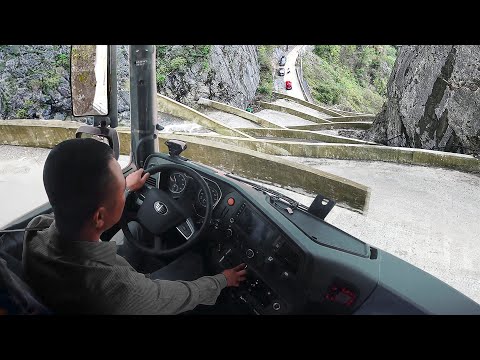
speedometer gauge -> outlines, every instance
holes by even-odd
[[[186,187],[187,181],[187,180],[184,174],[179,172],[175,172],[170,174],[168,182],[168,186],[169,190],[173,193],[180,193],[184,191]]]
[[[206,207],[206,199],[205,194],[202,189],[198,194],[198,199],[200,203],[203,207]],[[218,201],[219,197],[219,195],[216,189],[212,188],[209,188],[211,193],[213,202],[212,206]]]

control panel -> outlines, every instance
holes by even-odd
[[[303,259],[302,252],[283,236],[280,231],[255,209],[237,194],[231,193],[226,195],[219,206],[216,225],[216,246],[212,251],[214,266],[221,269],[228,269],[244,262],[247,266],[247,279],[237,288],[232,288],[230,292],[232,297],[237,301],[243,303],[249,307],[253,313],[264,314],[285,314],[291,311],[295,297],[298,293],[296,281]]]

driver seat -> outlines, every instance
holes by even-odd
[[[44,305],[40,301],[28,284],[21,278],[22,274],[18,274],[18,275],[7,266],[7,259],[10,263],[16,261],[14,268],[21,268],[21,262],[4,252],[0,252],[0,315],[49,315],[53,313]]]

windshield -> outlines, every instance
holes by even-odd
[[[480,47],[471,45],[150,45],[155,52],[151,76],[155,92],[139,96],[142,83],[131,81],[131,69],[139,72],[146,63],[132,59],[129,45],[116,45],[116,57],[118,130],[120,141],[120,163],[123,168],[130,163],[132,134],[138,138],[154,134],[161,153],[167,153],[165,142],[173,138],[188,144],[181,156],[238,176],[244,180],[282,194],[308,208],[318,193],[337,202],[325,220],[362,241],[393,254],[432,274],[480,303],[480,261],[478,207],[480,201],[479,118],[475,108],[476,101],[475,67],[468,65],[480,56]],[[0,50],[0,152],[0,227],[46,201],[42,177],[43,164],[51,148],[60,141],[74,137],[79,125],[94,125],[92,116],[76,117],[72,116],[70,65],[70,45],[1,45]],[[142,108],[152,112],[146,121]],[[134,128],[141,118],[145,128]]]

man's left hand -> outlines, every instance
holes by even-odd
[[[141,168],[136,171],[130,174],[126,177],[126,187],[132,191],[136,191],[142,188],[150,175],[147,171],[144,175],[143,172],[143,168]]]

